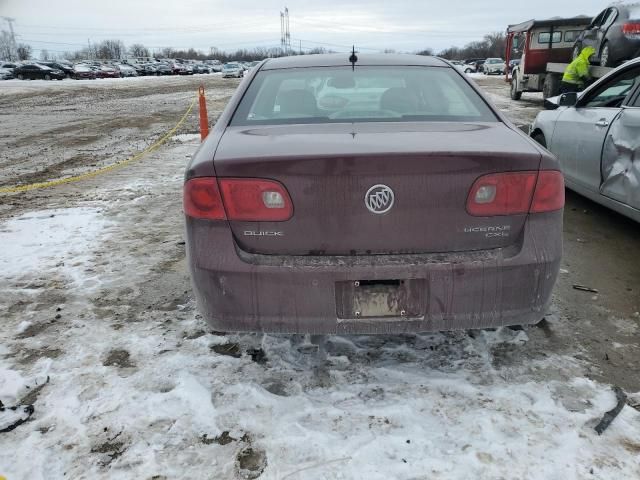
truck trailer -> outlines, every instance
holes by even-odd
[[[505,71],[505,80],[511,83],[510,95],[513,100],[520,100],[523,92],[542,92],[545,99],[559,94],[562,77],[566,68],[571,61],[575,42],[579,35],[591,22],[591,18],[584,16],[569,18],[556,18],[545,20],[531,20],[515,25],[509,26],[507,30],[506,47],[506,64],[508,65],[514,51],[521,52],[521,63]],[[609,72],[611,68],[592,66],[591,73],[594,78],[600,78]]]

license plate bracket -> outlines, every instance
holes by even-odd
[[[338,318],[349,319],[396,318],[413,318],[422,316],[424,311],[424,290],[425,281],[420,279],[405,279],[401,280],[393,279],[391,280],[360,280],[336,283],[336,303]]]

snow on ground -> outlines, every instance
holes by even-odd
[[[92,247],[96,240],[97,234],[104,229],[105,223],[97,209],[87,208],[67,208],[32,212],[12,219],[0,227],[0,244],[4,245],[0,252],[0,268],[8,280],[25,274],[30,275],[40,270],[49,270],[53,267],[63,275],[72,277],[75,285],[87,289],[90,283],[87,278],[83,278],[92,260]]]
[[[378,479],[628,479],[640,477],[640,413],[627,405],[601,437],[592,428],[616,402],[610,387],[585,379],[583,365],[573,357],[541,351],[526,356],[527,330],[500,330],[397,336],[328,336],[318,351],[302,347],[299,336],[226,335],[210,331],[197,313],[186,281],[180,205],[181,175],[187,155],[198,147],[196,142],[178,141],[138,163],[104,177],[51,192],[52,210],[34,211],[0,224],[1,266],[12,274],[0,277],[0,400],[6,405],[35,404],[32,419],[9,433],[0,433],[0,474],[11,480],[65,478],[118,479]],[[94,290],[86,291],[81,273],[88,272],[99,279]],[[69,206],[71,192],[84,193]]]
[[[171,140],[182,142],[190,142],[199,141],[200,139],[200,134],[194,134],[184,133],[182,134],[174,135]]]
[[[152,87],[169,83],[181,83],[183,76],[175,76],[146,76],[115,78],[104,78],[92,80],[83,80],[65,79],[60,81],[54,80],[50,81],[42,80],[25,80],[13,79],[0,81],[0,96],[4,94],[10,94],[27,93],[31,91],[40,91],[44,88],[48,88],[54,90],[66,90],[79,87],[100,88],[108,87],[114,89],[120,88],[125,89],[129,88],[133,85],[148,85]],[[210,74],[200,74],[190,75],[189,78],[202,78],[203,80],[210,76],[221,77],[221,72],[215,72]]]

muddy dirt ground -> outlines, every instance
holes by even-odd
[[[198,143],[196,111],[168,144],[136,164],[85,181],[49,189],[0,196],[0,236],[7,243],[2,245],[0,291],[0,396],[35,405],[35,417],[11,433],[0,457],[0,474],[14,472],[13,478],[77,477],[91,472],[92,478],[166,478],[266,478],[422,478],[417,472],[432,472],[432,478],[580,478],[595,472],[595,478],[626,478],[639,471],[637,456],[640,445],[629,431],[640,431],[640,421],[626,409],[613,443],[595,447],[597,439],[581,430],[599,415],[602,394],[615,384],[631,394],[640,391],[640,225],[567,191],[564,232],[565,253],[551,311],[542,324],[521,331],[471,332],[388,338],[329,338],[332,359],[322,364],[292,353],[294,340],[279,337],[227,336],[210,333],[196,312],[185,267],[180,196],[182,170]],[[210,118],[218,115],[239,82],[210,75],[187,78],[122,79],[110,81],[0,82],[0,187],[57,178],[106,165],[140,151],[172,127],[188,107],[202,81],[206,86]],[[494,410],[510,416],[509,432],[531,429],[531,436],[500,453],[476,451],[471,467],[462,471],[457,447],[466,454],[476,448],[472,434],[466,446],[447,435],[429,446],[441,463],[427,464],[395,451],[387,460],[402,469],[413,461],[413,470],[394,470],[386,466],[367,475],[366,466],[382,453],[363,454],[356,445],[342,455],[323,445],[320,461],[304,443],[321,429],[318,418],[290,419],[293,400],[303,398],[311,409],[319,391],[330,391],[344,413],[316,406],[332,423],[333,443],[359,433],[361,410],[429,395],[424,384],[448,375],[468,386],[511,390],[515,404],[545,392],[566,408],[566,416],[535,409],[536,419],[502,404]],[[543,104],[540,95],[524,95],[521,103],[512,102],[502,78],[473,77],[497,106],[518,125],[529,124]],[[430,386],[440,393],[436,417],[451,406],[443,425],[453,431],[488,404],[467,390],[453,393],[450,387]],[[567,468],[559,466],[567,452],[552,443],[527,451],[550,435],[538,425],[547,421],[557,432],[568,426],[578,432]],[[349,461],[362,475],[295,476],[297,466],[321,461],[338,473]],[[366,431],[390,432],[404,421],[394,410],[382,415],[372,410]],[[50,452],[17,465],[9,452],[17,448]],[[170,421],[148,412],[155,408],[185,410]],[[272,438],[272,429],[296,439],[295,448]],[[412,380],[386,377],[390,366],[406,373]],[[204,461],[218,473],[204,475],[192,466]],[[546,454],[557,460],[551,474],[543,466]],[[593,287],[598,294],[573,289],[574,283]],[[412,412],[434,409],[432,401]],[[256,385],[268,392],[269,398],[255,392]],[[150,446],[156,448],[153,461],[147,457]],[[524,465],[513,466],[513,458],[520,458]],[[153,403],[169,395],[170,403]],[[193,370],[214,372],[198,376]],[[171,459],[163,462],[162,448]]]

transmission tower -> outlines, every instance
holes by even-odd
[[[284,14],[281,10],[280,15],[281,31],[281,35],[280,42],[281,50],[284,54],[285,48],[285,40],[284,19]]]
[[[285,33],[286,37],[286,48],[287,54],[291,54],[291,41],[289,25],[289,12],[287,7],[285,7],[285,11],[286,29]]]
[[[285,7],[284,12],[280,11],[281,31],[281,39],[280,46],[281,44],[281,49],[284,55],[289,55],[291,51],[291,40],[289,26],[289,12],[287,7]]]

